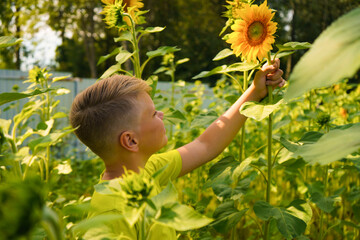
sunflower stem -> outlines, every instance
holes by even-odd
[[[139,50],[138,44],[138,40],[136,36],[136,25],[132,17],[127,13],[123,13],[123,16],[125,16],[129,18],[131,23],[131,32],[133,40],[134,52],[134,67],[135,77],[141,79],[141,74],[142,76],[141,70]]]
[[[271,187],[272,167],[272,127],[273,115],[272,112],[269,116],[268,121],[268,133],[267,140],[268,138],[267,164],[268,172],[267,181],[266,196],[266,200],[270,205],[271,197]],[[265,240],[269,240],[269,234],[270,220],[269,220],[265,222],[265,229],[264,234]],[[269,104],[272,104],[273,100],[272,90],[272,86],[267,86],[268,93],[269,99]],[[268,54],[268,64],[270,65],[272,61],[271,60],[271,56],[269,51]]]
[[[244,151],[245,131],[245,124],[244,124],[241,130],[240,147],[239,156],[239,160],[240,164],[245,158]],[[243,89],[245,92],[248,87],[248,71],[244,71],[243,74],[244,74],[243,79]]]

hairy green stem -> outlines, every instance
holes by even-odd
[[[324,211],[320,209],[320,222],[319,231],[319,235],[318,239],[321,240],[323,239],[323,229],[324,215]],[[324,194],[326,193],[328,178],[328,174],[329,166],[328,164],[325,168],[325,173],[324,180],[323,185],[324,183]]]
[[[133,19],[129,14],[125,13],[123,13],[123,15],[129,18],[131,23],[131,32],[133,40],[132,45],[133,43],[134,51],[134,67],[135,77],[141,79],[142,71],[141,73],[140,57],[138,44],[138,40],[136,36],[136,25]]]
[[[270,203],[271,199],[271,193],[270,195],[271,189],[272,168],[273,164],[272,163],[272,128],[273,116],[272,112],[269,116],[268,121],[268,134],[267,138],[268,142],[267,155],[267,166],[268,174],[267,178],[266,197],[266,202]],[[269,240],[269,234],[270,220],[269,220],[265,222],[265,229],[264,234],[265,240]],[[272,104],[273,100],[272,90],[272,86],[267,86],[269,100],[269,104]],[[272,63],[270,53],[269,51],[268,56],[268,62],[269,66]]]
[[[171,101],[170,103],[172,108],[175,108],[175,97],[174,99],[175,91],[175,65],[173,61],[171,61],[171,76],[170,74],[171,80]],[[170,125],[170,131],[169,135],[170,139],[172,139],[173,133],[173,125]]]
[[[145,217],[146,212],[144,210],[142,220],[140,222],[140,238],[138,239],[142,240],[146,240],[146,215]]]
[[[244,150],[245,134],[245,122],[241,130],[240,143],[239,160],[240,164],[245,158]],[[248,87],[248,71],[244,71],[243,74],[244,74],[243,79],[243,89],[245,92]]]

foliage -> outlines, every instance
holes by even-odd
[[[260,239],[269,236],[273,239],[325,239],[330,236],[335,239],[357,239],[360,235],[360,154],[359,131],[360,87],[343,78],[351,78],[359,68],[355,61],[342,69],[330,68],[325,72],[334,76],[332,84],[326,82],[322,71],[319,78],[312,80],[309,87],[304,85],[310,81],[305,74],[313,65],[339,62],[341,51],[359,43],[357,38],[352,39],[357,33],[337,35],[332,41],[354,40],[343,48],[324,51],[325,44],[323,39],[356,23],[358,8],[341,18],[320,35],[292,72],[288,89],[276,90],[273,101],[268,98],[259,103],[249,102],[240,111],[249,118],[242,134],[235,139],[217,159],[169,185],[154,197],[149,195],[152,185],[151,180],[133,179],[125,185],[113,182],[95,187],[97,191],[121,192],[126,189],[124,197],[129,203],[127,218],[131,224],[140,221],[165,224],[179,230],[179,239]],[[0,102],[8,108],[17,106],[19,100],[25,98],[27,102],[12,119],[0,119],[0,181],[0,218],[1,238],[58,239],[76,239],[76,234],[104,221],[122,217],[118,215],[111,215],[90,221],[85,220],[93,185],[97,182],[104,165],[99,159],[90,153],[81,160],[77,159],[76,149],[68,150],[70,128],[60,126],[60,120],[66,116],[66,112],[57,112],[57,96],[69,91],[55,87],[56,78],[52,78],[46,69],[34,68],[29,74],[29,89],[24,92],[1,93]],[[201,73],[196,78],[212,76],[218,80],[210,93],[198,79],[194,85],[179,80],[177,73],[183,60],[175,61],[179,48],[164,47],[142,53],[149,59],[162,56],[164,61],[149,81],[155,87],[158,75],[164,73],[172,79],[172,89],[160,90],[154,87],[153,97],[157,110],[164,110],[168,118],[167,127],[172,129],[169,145],[163,151],[181,146],[194,139],[246,89],[253,74],[260,64],[228,63],[204,69],[214,69]],[[277,45],[278,51],[272,55],[283,58],[302,53],[311,45],[305,42],[295,42]],[[118,65],[124,66],[124,59],[129,59],[135,54],[121,45],[99,60],[100,65],[115,56]],[[271,135],[272,145],[270,163],[267,157],[266,144],[269,127],[262,122],[272,113]],[[149,39],[164,28],[143,27],[134,31],[139,38],[144,33]],[[224,49],[213,59],[219,61],[231,59],[233,54]],[[129,33],[123,33],[116,41],[126,41],[132,44],[134,39]],[[324,62],[317,60],[330,53],[335,55]],[[16,39],[8,38],[8,42],[1,46],[17,43]],[[349,59],[357,56],[357,50],[349,52]],[[289,1],[299,7],[299,1]],[[288,96],[288,101],[281,100],[283,96]],[[267,201],[266,193],[272,197]],[[282,1],[274,1],[274,5]],[[339,75],[332,74],[339,71]]]

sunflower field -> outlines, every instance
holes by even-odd
[[[99,178],[105,167],[103,161],[78,141],[68,120],[70,106],[60,107],[62,96],[72,96],[72,92],[64,84],[75,79],[68,76],[54,76],[52,67],[32,67],[20,88],[14,84],[11,91],[0,90],[0,239],[96,239],[86,237],[86,232],[98,225],[121,218],[131,226],[139,226],[137,239],[151,239],[148,232],[155,223],[175,229],[177,239],[246,239],[351,240],[360,239],[360,5],[358,1],[345,1],[348,10],[322,28],[321,32],[310,41],[296,41],[296,37],[302,39],[301,34],[292,34],[291,41],[277,40],[283,32],[294,32],[285,20],[302,12],[303,8],[315,8],[316,2],[303,6],[301,1],[243,0],[213,1],[221,7],[224,24],[212,38],[220,38],[223,44],[206,63],[194,63],[192,58],[184,57],[182,52],[190,51],[181,46],[163,46],[158,35],[167,34],[165,26],[150,26],[155,20],[147,6],[155,6],[152,1],[132,0],[99,0],[91,9],[91,18],[100,19],[114,35],[106,41],[113,47],[99,58],[88,47],[85,54],[88,61],[96,59],[98,67],[90,67],[91,76],[100,81],[115,74],[129,75],[144,80],[152,89],[150,94],[157,110],[163,112],[168,144],[159,152],[166,152],[180,147],[199,137],[205,129],[228,109],[250,87],[257,71],[264,65],[279,59],[287,82],[273,89],[268,85],[268,95],[259,102],[251,101],[243,103],[238,112],[248,118],[238,134],[218,157],[170,183],[156,196],[149,195],[155,183],[143,175],[126,172],[124,179],[99,183]],[[116,212],[91,218],[87,218],[94,191],[104,194],[117,194],[126,204],[122,213]],[[0,52],[6,54],[22,47],[23,39],[0,28]],[[79,18],[86,28],[91,28],[83,14],[86,3],[72,17]],[[170,11],[176,5],[182,9],[183,1],[169,1],[163,5]],[[4,1],[0,6],[6,9],[17,9],[17,1]],[[12,66],[15,58],[0,57],[0,66]],[[130,239],[122,235],[115,236],[101,233],[97,239]],[[191,65],[199,65],[202,69],[189,77]],[[32,1],[24,1],[22,8],[33,11]],[[294,8],[285,15],[274,7]],[[56,11],[65,15],[69,10],[64,0],[63,8]],[[65,56],[65,48],[60,48],[58,60]],[[49,9],[55,9],[56,3],[43,3]],[[16,112],[9,118],[4,118],[6,111]],[[308,22],[297,18],[296,25]],[[159,87],[165,78],[167,88]],[[155,44],[160,44],[155,50],[148,46]],[[61,20],[54,25],[61,29]],[[5,18],[0,20],[1,25],[6,24]],[[195,3],[205,2],[192,0],[188,3]],[[67,66],[74,64],[68,58]],[[161,170],[152,176],[155,180]],[[207,14],[199,10],[199,16]],[[326,13],[336,15],[333,10]]]

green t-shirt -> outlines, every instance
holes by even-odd
[[[154,173],[166,165],[168,165],[157,178],[155,182],[155,186],[152,194],[155,195],[161,192],[162,189],[167,185],[169,181],[173,180],[178,177],[182,167],[182,162],[180,154],[176,149],[168,152],[159,154],[155,154],[150,157],[144,169],[146,177],[150,177]],[[132,228],[124,219],[119,219],[112,221],[93,228],[89,229],[84,236],[84,239],[129,239],[133,240],[138,238],[138,231],[139,227],[136,223]],[[118,212],[122,203],[121,199],[115,195],[105,194],[101,194],[95,191],[92,197],[91,204],[91,209],[88,216],[90,218],[103,214],[109,214]],[[176,234],[175,230],[169,227],[155,223],[151,227],[148,236],[148,240],[159,240],[164,239],[169,240],[176,239]],[[100,183],[106,181],[100,179]]]

